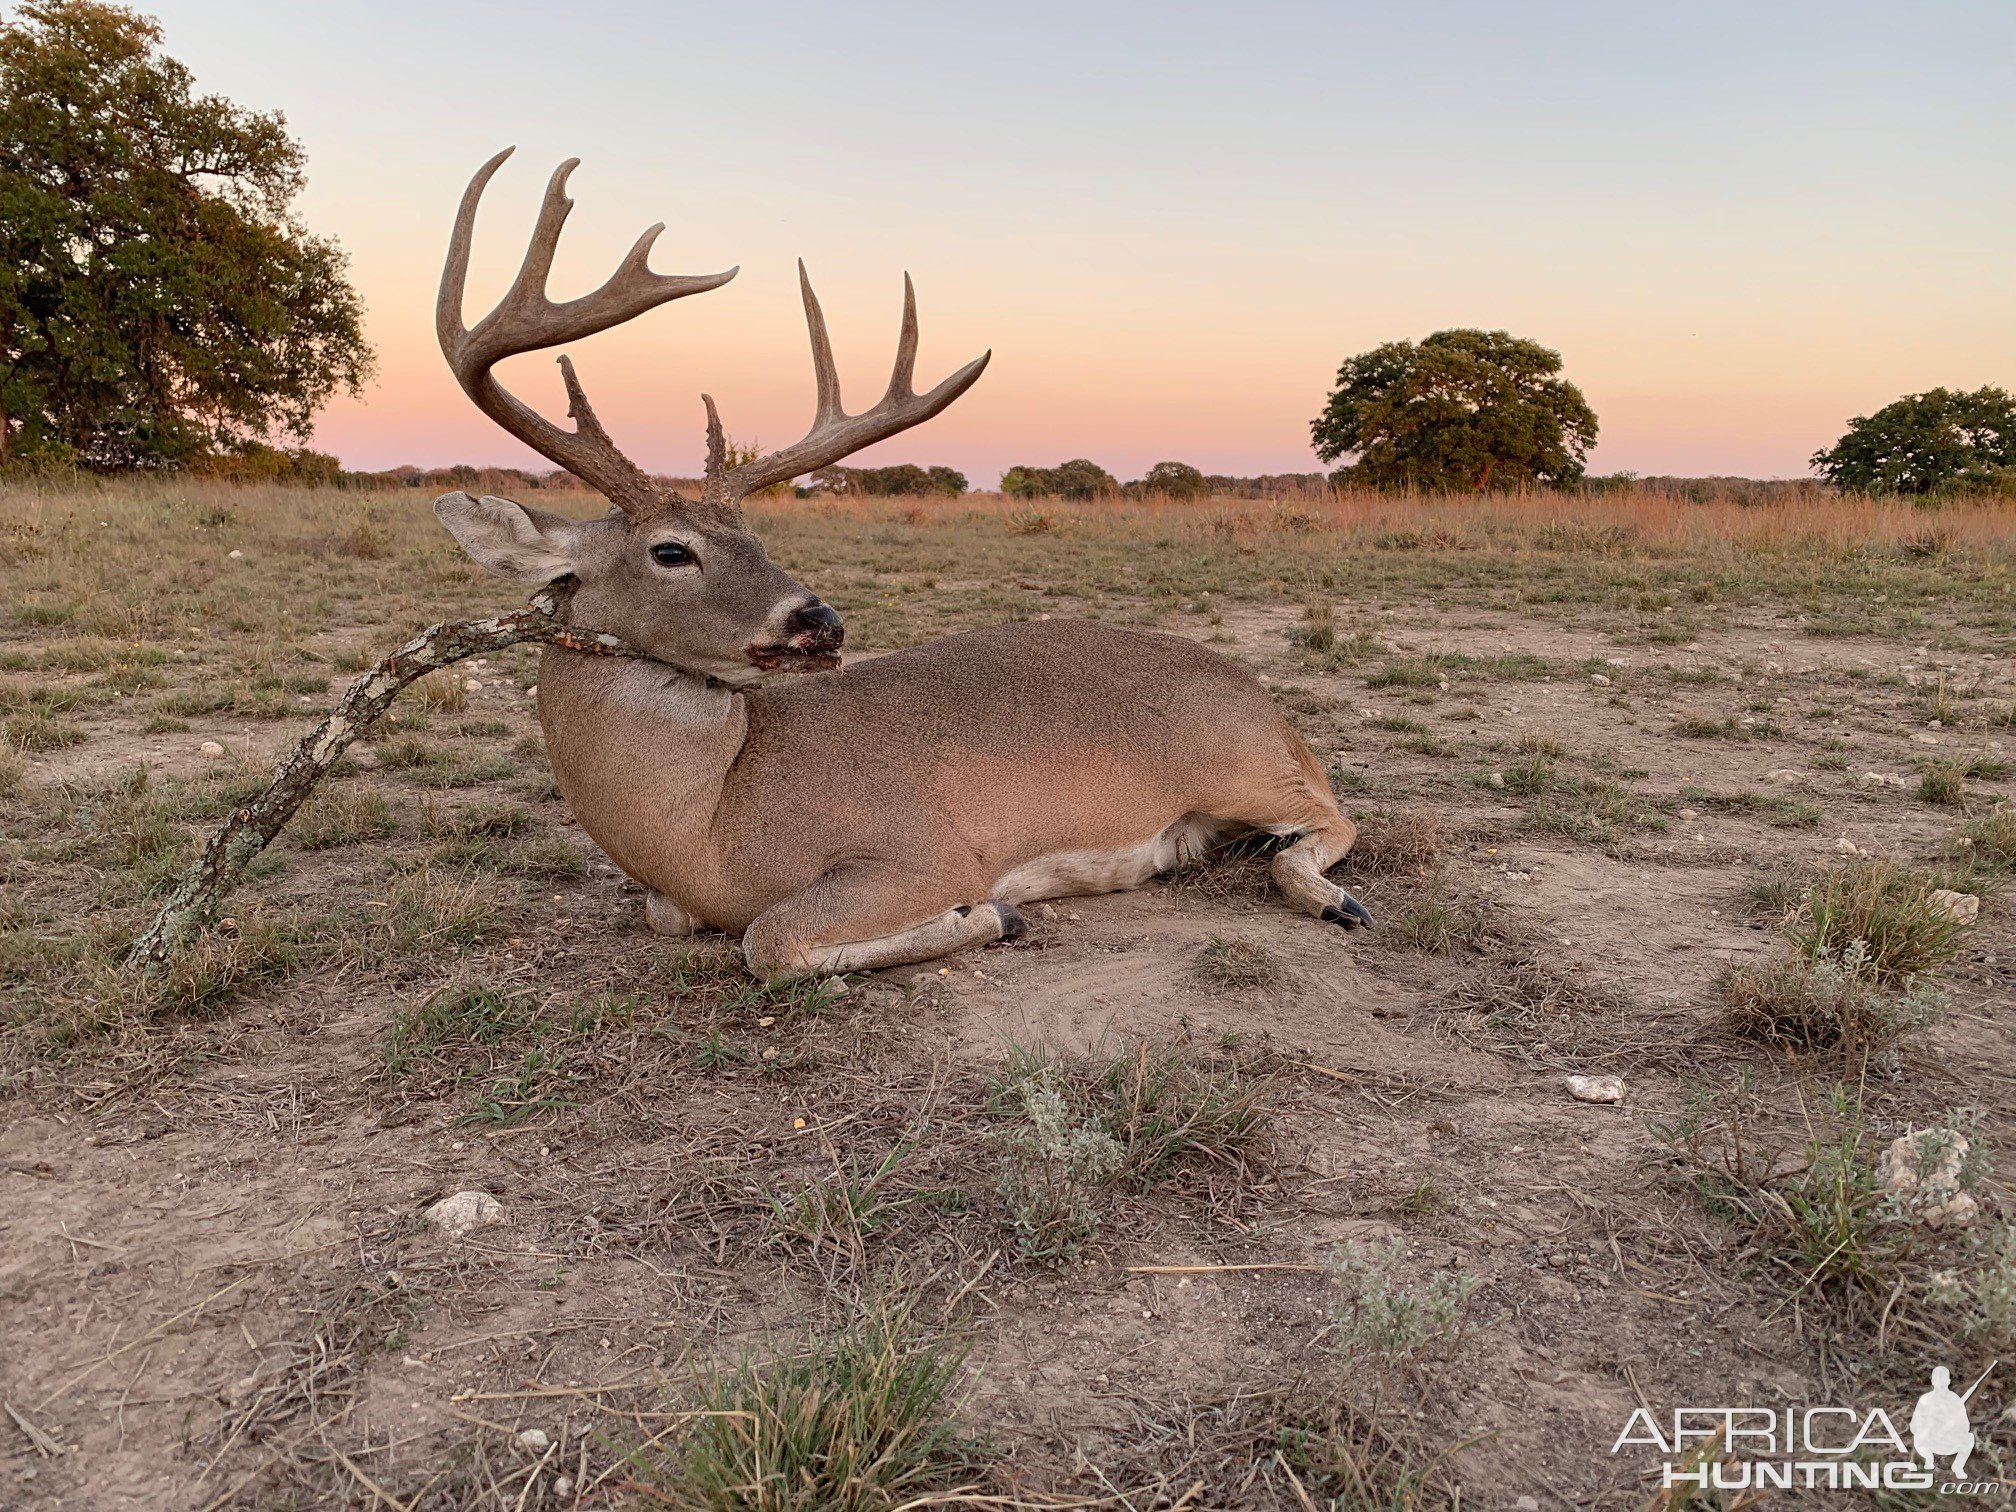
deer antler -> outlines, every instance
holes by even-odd
[[[862,414],[849,416],[842,407],[837,370],[822,311],[801,260],[799,272],[817,382],[817,405],[813,425],[802,441],[728,470],[723,452],[716,442],[720,432],[713,401],[703,395],[709,418],[709,462],[703,500],[731,508],[750,492],[808,473],[929,419],[951,404],[975,382],[991,358],[991,350],[964,366],[923,396],[914,393],[913,384],[918,332],[914,290],[907,272],[904,279],[904,312],[892,376],[883,398]]]
[[[559,359],[575,429],[567,430],[533,411],[498,384],[490,369],[508,356],[559,345],[614,327],[673,299],[718,288],[740,270],[697,276],[661,275],[649,270],[647,257],[664,224],[647,228],[602,287],[580,298],[556,304],[546,296],[546,283],[562,227],[573,203],[564,188],[579,159],[568,159],[551,175],[521,269],[498,306],[472,329],[463,327],[463,301],[475,215],[485,186],[514,149],[508,147],[489,160],[471,179],[456,216],[437,303],[437,332],[442,350],[462,387],[480,409],[511,434],[595,488],[626,513],[646,510],[677,499],[619,451],[593,412],[566,356]]]

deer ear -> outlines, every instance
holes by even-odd
[[[438,519],[472,558],[493,573],[530,584],[546,584],[575,572],[582,527],[577,521],[495,496],[473,498],[459,491],[440,496],[433,505]]]

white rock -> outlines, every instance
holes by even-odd
[[[484,685],[479,681],[470,679],[464,679],[463,685],[466,691],[480,691]]]
[[[1678,810],[1678,817],[1685,821],[1691,821],[1699,818],[1699,810],[1689,807]]]
[[[543,1453],[551,1446],[551,1440],[548,1434],[537,1428],[529,1428],[517,1434],[517,1440],[522,1447],[533,1453]]]
[[[1495,771],[1489,774],[1488,782],[1493,789],[1503,789],[1506,785],[1503,773]]]
[[[213,759],[221,758],[226,755],[226,749],[222,744],[213,740],[202,742],[199,748],[199,753],[205,757]]]
[[[572,1495],[574,1488],[574,1481],[572,1477],[563,1475],[556,1478],[553,1484],[553,1490],[556,1498],[563,1501]]]
[[[1566,1077],[1566,1085],[1572,1097],[1585,1103],[1612,1104],[1620,1103],[1624,1100],[1625,1086],[1622,1077],[1617,1075],[1578,1075]]]
[[[1607,665],[1617,668],[1626,668],[1629,664],[1628,659],[1620,657],[1613,657],[1604,658]]]
[[[1360,707],[1357,711],[1360,717],[1368,719],[1373,719],[1378,717],[1378,712],[1375,708],[1369,707]]]
[[[1858,785],[1873,788],[1887,787],[1902,788],[1907,785],[1907,780],[1902,775],[1881,773],[1872,770],[1859,773],[1856,779]]]
[[[829,997],[835,998],[846,995],[850,990],[849,984],[843,977],[835,975],[825,979],[821,985],[821,990]]]
[[[1528,1495],[1516,1498],[1512,1505],[1515,1512],[1540,1512],[1540,1504],[1535,1497]]]
[[[1603,674],[1597,673],[1590,676],[1591,685],[1602,687],[1611,686],[1612,679]]]
[[[1841,854],[1851,856],[1860,856],[1866,854],[1857,844],[1844,835],[1837,838],[1834,849]]]
[[[1764,774],[1765,780],[1783,785],[1798,785],[1804,782],[1805,774],[1797,769],[1781,768],[1768,771]]]
[[[1954,923],[1970,925],[1977,921],[1980,908],[1980,898],[1976,895],[1966,894],[1948,889],[1938,889],[1928,893],[1926,901],[1930,911]]]
[[[1925,745],[1940,745],[1940,736],[1924,732],[1914,732],[1910,738],[1912,742]]]
[[[239,560],[243,559],[244,555],[243,551],[235,549],[228,553],[228,559],[233,560]]]
[[[1882,1175],[1886,1189],[1899,1198],[1918,1220],[1933,1228],[1956,1228],[1970,1225],[1978,1214],[1978,1201],[1961,1187],[1971,1145],[1965,1136],[1954,1130],[1936,1128],[1909,1132],[1893,1141],[1883,1162]]]
[[[506,1221],[506,1212],[501,1202],[491,1194],[475,1190],[464,1190],[443,1197],[429,1207],[425,1214],[428,1221],[452,1237],[461,1237],[478,1227],[500,1224]]]

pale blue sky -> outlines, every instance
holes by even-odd
[[[954,463],[988,484],[1006,463],[1089,455],[1127,476],[1166,456],[1225,471],[1308,470],[1307,427],[1341,358],[1376,343],[1455,325],[1506,327],[1560,349],[1604,422],[1599,469],[1791,475],[1853,415],[1934,384],[2016,386],[2016,4],[1946,4],[832,5],[221,4],[167,0],[149,8],[205,86],[286,114],[310,153],[305,218],[350,248],[384,372],[365,403],[333,406],[320,437],[355,466],[523,457],[461,399],[431,342],[431,299],[449,216],[467,175],[499,146],[518,143],[480,222],[472,319],[515,264],[544,175],[566,155],[584,159],[555,287],[568,294],[600,278],[643,224],[669,222],[654,263],[666,271],[744,267],[735,283],[588,344],[577,359],[605,420],[646,465],[683,470],[699,456],[699,389],[716,393],[732,433],[784,442],[805,425],[812,397],[791,261],[805,255],[827,305],[855,397],[880,391],[906,266],[918,279],[928,378],[991,345],[996,362],[974,392],[939,420],[873,455]],[[558,388],[543,357],[516,370],[529,396],[551,405]]]

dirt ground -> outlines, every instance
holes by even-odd
[[[1388,515],[1091,521],[1073,512],[776,512],[772,553],[848,616],[853,655],[1020,614],[1093,614],[1200,639],[1262,676],[1330,769],[1367,845],[1334,873],[1381,921],[1349,935],[1282,906],[1253,858],[1197,866],[1135,892],[1031,906],[1024,940],[929,964],[779,992],[744,983],[725,941],[666,942],[645,931],[640,894],[574,826],[540,756],[529,651],[467,668],[469,682],[412,698],[275,848],[200,961],[163,986],[124,973],[116,955],[217,816],[250,790],[360,666],[426,619],[513,604],[513,589],[466,571],[418,501],[159,488],[0,497],[7,735],[0,1146],[0,1505],[29,1509],[592,1507],[633,1504],[680,1448],[696,1381],[724,1363],[782,1357],[892,1296],[918,1331],[964,1351],[951,1406],[965,1468],[907,1505],[1557,1507],[1878,1505],[1866,1492],[1662,1497],[1657,1451],[1613,1446],[1639,1408],[1847,1404],[1904,1419],[1935,1363],[1966,1381],[2004,1357],[1972,1403],[1981,1507],[2016,1456],[2016,1375],[1993,1303],[2016,1106],[2016,929],[1984,837],[2016,789],[2014,528],[1976,522],[1954,538],[1886,525],[1859,542],[1696,536],[1664,514],[1432,510],[1442,539]],[[1810,1048],[1732,1030],[1721,979],[1790,952],[1784,921],[1812,879],[1872,856],[1982,901],[1930,968],[1945,1010],[1892,1042]],[[1170,1064],[1256,1120],[1091,1190],[1065,1254],[1017,1229],[1017,1121],[1001,1077],[1015,1046],[1045,1051],[1096,1088]],[[1799,1261],[1776,1208],[1758,1220],[1711,1179],[1735,1140],[1772,1170],[1733,1183],[1769,1208],[1840,1127],[1868,1163],[1911,1129],[1967,1129],[1975,1222],[1872,1224]],[[1368,1339],[1344,1244],[1399,1246],[1386,1298],[1465,1278],[1459,1331],[1389,1347]],[[423,1215],[464,1190],[495,1197],[502,1220],[452,1238]],[[1308,1433],[1329,1433],[1367,1474],[1324,1477]],[[1578,1101],[1570,1074],[1620,1074],[1622,1103]]]

